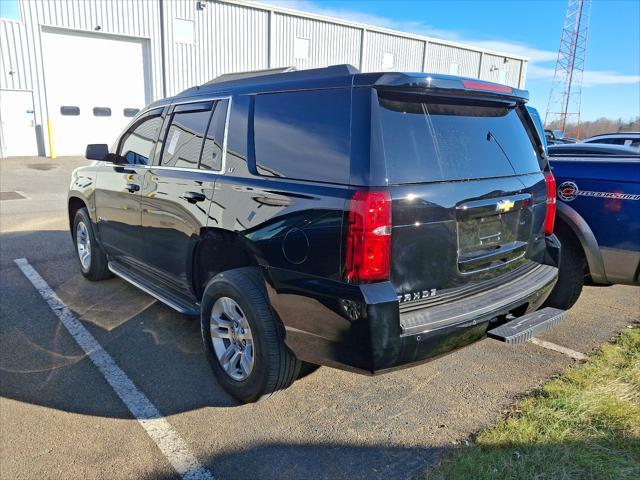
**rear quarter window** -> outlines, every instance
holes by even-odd
[[[390,97],[380,96],[377,115],[387,171],[387,180],[391,184],[447,181],[518,175],[540,171],[541,165],[533,139],[534,134],[524,122],[523,112],[512,106],[484,103],[462,103],[458,100],[432,98],[423,102],[402,98],[398,96]]]
[[[258,95],[255,99],[254,118],[254,136],[256,169],[260,175],[334,183],[348,183],[349,178],[350,134],[350,89],[330,89],[323,90],[290,92]]]

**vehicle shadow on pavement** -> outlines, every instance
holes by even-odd
[[[416,479],[427,466],[432,465],[439,459],[443,449],[431,448],[413,448],[397,446],[345,444],[341,443],[322,443],[312,444],[270,443],[259,444],[250,448],[224,452],[205,459],[204,464],[213,474],[215,478],[222,480],[229,479],[243,480],[256,479],[267,480],[271,479],[358,480],[374,480],[381,479],[408,480]],[[167,480],[180,477],[169,475],[165,472],[156,476],[157,480]]]
[[[166,415],[208,407],[232,407],[239,404],[217,385],[203,352],[199,320],[182,316],[121,280],[116,278],[100,282],[88,282],[80,273],[68,232],[56,231],[2,233],[0,237],[2,248],[0,347],[0,393],[2,397],[70,412],[106,417],[131,418],[130,414],[85,353],[81,350],[43,299],[13,262],[15,258],[26,258],[67,306],[145,395]],[[55,252],[47,255],[40,252]]]
[[[117,419],[132,419],[129,411],[14,262],[15,258],[26,258],[36,270],[135,384],[188,440],[199,439],[203,430],[209,442],[205,451],[218,453],[210,456],[194,451],[199,460],[219,478],[328,478],[370,479],[380,478],[409,479],[436,458],[438,450],[430,448],[351,444],[334,440],[322,444],[328,433],[326,422],[337,422],[336,415],[326,404],[302,406],[312,397],[317,399],[318,373],[313,373],[298,382],[286,393],[265,402],[241,406],[217,384],[204,355],[198,320],[182,316],[117,278],[99,282],[89,282],[81,276],[67,231],[2,233],[2,274],[0,280],[0,397],[71,413]],[[363,438],[373,426],[366,421],[356,421],[358,426],[338,425],[328,428],[348,435],[355,427]],[[286,437],[318,439],[318,444],[265,443],[265,439]],[[178,478],[176,473],[159,464],[153,478]],[[197,417],[175,414],[202,410]],[[246,430],[246,436],[241,436],[238,430]],[[314,414],[303,414],[310,407]],[[241,449],[233,447],[243,441]]]
[[[440,469],[442,457],[463,447],[423,448],[377,445],[320,443],[313,444],[265,443],[246,449],[229,450],[206,458],[203,463],[218,480],[232,479],[237,480],[293,480],[302,479],[325,480],[428,480],[444,478]],[[472,455],[447,460],[460,463],[447,474],[446,478],[465,480],[476,478],[517,479],[542,478],[562,478],[570,468],[578,478],[599,478],[636,479],[640,470],[635,453],[638,441],[633,437],[624,441],[612,431],[608,435],[595,441],[570,440],[559,442],[507,442],[483,447]],[[158,480],[180,479],[177,475],[168,474],[166,470],[153,476]],[[617,445],[616,455],[602,445]],[[478,455],[490,459],[485,462],[476,462]]]

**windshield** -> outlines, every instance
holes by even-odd
[[[540,162],[532,136],[523,122],[522,111],[514,106],[494,103],[461,103],[457,100],[430,98],[428,102],[419,102],[381,96],[377,113],[389,184],[474,179],[517,175],[540,171]]]

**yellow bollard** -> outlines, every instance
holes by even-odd
[[[51,159],[55,159],[56,157],[54,149],[53,139],[53,135],[52,122],[50,118],[47,119],[48,135],[48,140],[50,156]]]

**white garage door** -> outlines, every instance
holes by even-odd
[[[57,155],[83,155],[88,143],[104,143],[111,144],[137,111],[149,102],[149,76],[147,46],[146,40],[55,30],[43,31],[43,48],[48,109],[52,125],[54,150]]]

